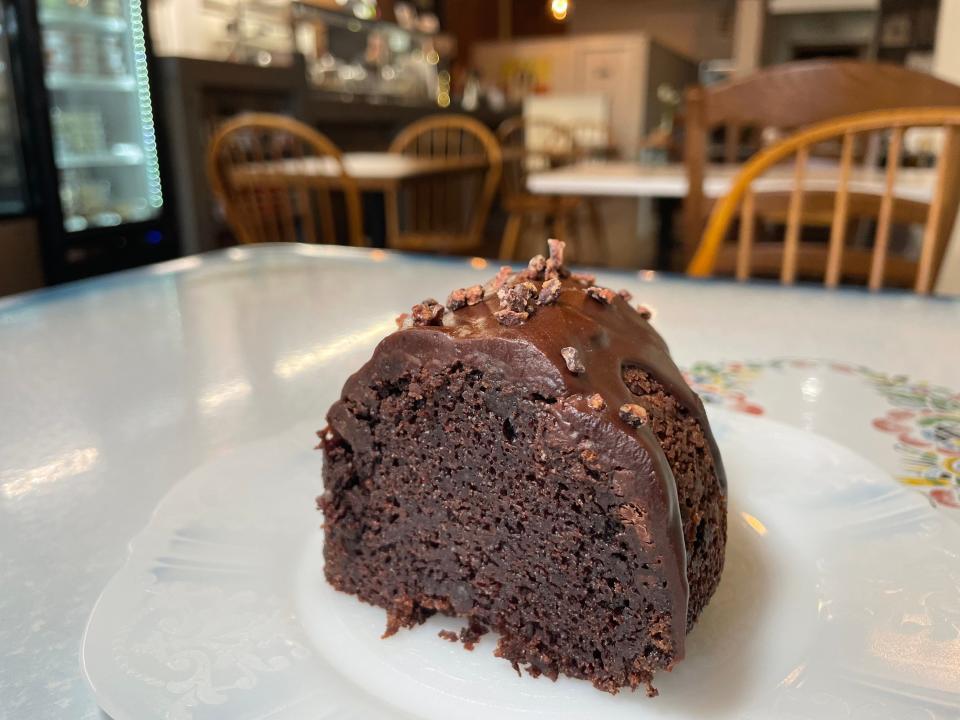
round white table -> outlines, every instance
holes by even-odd
[[[648,197],[655,198],[685,198],[689,190],[689,180],[686,166],[681,163],[654,164],[620,161],[590,162],[578,163],[551,170],[531,174],[526,183],[532,193],[567,195]],[[930,203],[936,184],[936,170],[929,168],[907,168],[898,169],[893,194],[898,199]],[[734,179],[743,168],[743,164],[711,164],[706,167],[703,188],[706,198],[720,198],[728,192]],[[804,190],[809,191],[835,191],[839,181],[838,163],[814,159],[809,165],[804,178]],[[886,178],[884,169],[856,167],[852,170],[849,182],[849,192],[882,196],[885,190]],[[794,166],[788,163],[771,169],[752,184],[757,193],[773,193],[790,192],[794,185]]]
[[[0,718],[96,718],[99,710],[79,671],[78,652],[84,624],[102,587],[124,561],[129,540],[141,529],[162,496],[192,469],[258,438],[310,421],[319,429],[327,409],[320,401],[368,356],[378,339],[394,328],[394,316],[428,295],[443,299],[450,289],[482,281],[496,271],[483,260],[449,260],[338,248],[288,245],[233,249],[20,296],[0,301],[0,632]],[[689,280],[651,273],[599,273],[598,283],[629,290],[656,310],[655,325],[665,335],[679,364],[691,369],[691,380],[712,398],[748,412],[765,411],[818,432],[843,436],[854,408],[815,413],[836,373],[877,371],[864,377],[888,389],[909,387],[897,375],[960,389],[960,303],[895,293],[872,295],[859,291]],[[751,398],[749,383],[763,381],[761,369],[804,378],[797,388],[798,411],[784,409],[789,398]],[[869,441],[888,442],[887,430],[865,426],[859,430]]]

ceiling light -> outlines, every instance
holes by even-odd
[[[562,22],[566,20],[571,9],[569,0],[549,0],[549,12],[553,19],[559,22]]]

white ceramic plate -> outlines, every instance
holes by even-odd
[[[495,640],[488,635],[472,653],[437,637],[440,628],[459,629],[456,620],[437,618],[383,641],[384,612],[332,591],[322,580],[320,517],[311,507],[319,486],[320,454],[310,450],[312,427],[303,427],[226,455],[183,479],[160,504],[149,526],[133,541],[128,562],[106,587],[91,617],[82,648],[83,668],[102,708],[116,720],[200,720],[396,718],[716,718],[858,720],[957,718],[960,714],[960,528],[866,460],[832,442],[772,421],[712,408],[711,419],[730,477],[730,535],[726,568],[720,588],[688,640],[687,659],[673,672],[656,679],[661,696],[651,701],[641,692],[609,696],[578,680],[518,677],[508,663],[491,655]]]

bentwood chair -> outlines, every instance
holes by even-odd
[[[569,129],[578,150],[578,159],[609,160],[618,159],[619,153],[610,125],[605,122],[580,121],[573,124]]]
[[[508,215],[499,250],[500,260],[514,259],[518,242],[526,227],[540,219],[544,225],[551,225],[552,236],[565,242],[576,251],[580,251],[578,239],[578,213],[586,207],[594,238],[605,261],[606,257],[605,233],[601,217],[595,204],[579,197],[534,194],[527,190],[527,177],[530,172],[546,170],[568,164],[578,157],[579,150],[569,129],[551,120],[517,117],[505,119],[496,132],[503,152],[502,204]]]
[[[684,112],[684,160],[690,188],[683,204],[683,260],[688,263],[702,234],[712,200],[703,192],[708,163],[736,163],[744,161],[771,142],[806,126],[839,117],[881,109],[960,106],[960,87],[925,73],[889,64],[855,61],[812,60],[787,63],[763,69],[748,76],[707,87],[693,87],[686,92]],[[868,159],[878,145],[862,136],[853,150],[856,159]],[[839,145],[821,147],[818,152],[835,160],[840,152]]]
[[[728,194],[715,205],[702,240],[687,271],[692,276],[712,275],[734,219],[740,216],[735,251],[737,279],[746,280],[755,271],[779,266],[781,283],[791,284],[800,276],[822,273],[825,286],[835,287],[843,280],[865,280],[872,291],[890,283],[910,283],[917,293],[928,294],[939,270],[960,202],[960,107],[933,108],[873,111],[819,123],[782,140],[761,151],[741,169]],[[764,182],[789,158],[794,162],[788,195],[786,232],[782,244],[754,244],[757,215],[764,202]],[[917,170],[899,168],[904,134],[908,128],[942,128],[943,140],[936,167],[922,192],[915,181],[908,194],[898,183],[898,176]],[[891,231],[897,204],[913,208],[914,220],[924,227],[918,252],[898,256],[892,252]],[[885,170],[872,173],[854,167],[854,150],[858,137],[879,132],[889,136]],[[801,241],[801,228],[808,201],[831,215],[829,242],[811,247]],[[829,177],[809,166],[813,149],[829,142],[840,142],[840,160]],[[870,247],[853,247],[848,241],[849,220],[859,217],[876,217],[876,231]],[[924,193],[929,200],[919,201]]]
[[[398,249],[461,253],[477,250],[482,242],[485,227],[501,176],[502,160],[500,147],[493,133],[477,120],[464,115],[444,114],[421,119],[404,128],[389,147],[391,152],[431,162],[431,169],[396,183],[385,193],[385,204],[388,245]]]
[[[345,170],[340,151],[327,137],[310,127],[288,117],[262,113],[250,113],[231,119],[218,128],[209,147],[207,161],[208,174],[215,195],[223,207],[227,221],[240,243],[284,242],[335,243],[343,237],[352,245],[364,245],[360,194],[355,181]],[[337,226],[346,229],[338,235]]]

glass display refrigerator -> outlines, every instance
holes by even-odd
[[[20,144],[27,172],[20,180],[28,206],[35,212],[40,230],[40,245],[47,282],[55,283],[176,257],[178,250],[164,180],[165,161],[152,73],[152,57],[143,0],[0,0],[7,3],[4,9],[10,52],[11,83],[7,87],[21,118]]]
[[[20,130],[19,112],[13,82],[13,73],[10,61],[9,46],[4,18],[0,15],[0,218],[18,217],[26,213],[27,187],[25,178]]]

